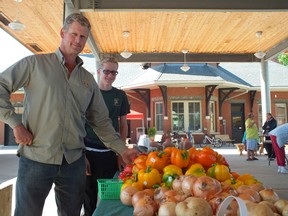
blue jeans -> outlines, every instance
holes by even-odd
[[[55,197],[59,216],[79,216],[84,199],[86,175],[85,172],[85,157],[84,154],[81,158],[69,165],[64,159],[62,165],[57,165],[45,164],[33,161],[21,156],[19,161],[19,165],[16,186],[16,206],[14,216],[41,216],[46,197],[47,197],[54,182]]]

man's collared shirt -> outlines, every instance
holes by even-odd
[[[21,60],[4,71],[0,76],[0,120],[3,121],[13,128],[22,123],[32,134],[34,138],[32,146],[21,145],[18,150],[20,154],[32,160],[44,163],[53,164],[62,164],[63,153],[68,163],[75,161],[81,157],[85,148],[83,138],[86,134],[84,125],[86,117],[92,127],[103,141],[106,146],[119,153],[123,152],[125,145],[120,139],[110,123],[107,110],[100,91],[94,77],[86,70],[82,66],[83,62],[78,56],[77,61],[77,65],[69,76],[65,64],[64,58],[59,48],[55,53],[29,56]],[[10,100],[10,94],[23,87],[25,92],[24,105],[24,110],[22,120],[18,119]]]

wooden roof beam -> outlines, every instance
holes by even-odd
[[[161,63],[182,63],[183,61],[183,53],[133,53],[131,57],[127,59],[124,59],[120,54],[110,53],[101,53],[101,56],[113,56],[117,58],[119,62],[138,62]],[[213,54],[207,53],[188,53],[186,56],[188,64],[190,62],[208,63],[223,62],[260,62],[260,60],[253,55],[255,54],[221,54],[217,53]]]
[[[154,10],[152,11],[158,10],[163,11],[167,10],[172,11],[179,11],[177,10],[186,11],[238,11],[287,11],[288,7],[288,0],[252,0],[254,1],[248,0],[235,1],[227,0],[200,0],[159,0],[158,1],[152,0],[132,0],[134,1],[128,0],[80,0],[79,3],[79,9],[84,11],[103,10],[116,11],[131,10],[135,11],[136,10]]]

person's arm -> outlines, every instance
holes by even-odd
[[[0,74],[0,120],[4,122],[9,125],[13,129],[13,133],[15,138],[15,142],[18,144],[27,145],[31,145],[33,140],[33,135],[26,128],[22,123],[21,119],[17,115],[12,104],[11,105],[10,97],[12,93],[23,87],[28,85],[30,81],[31,71],[29,66],[33,64],[34,58],[30,56],[23,59],[19,61],[5,70]]]
[[[128,127],[126,114],[125,116],[121,116],[120,119],[120,136],[123,141],[126,142],[126,140],[128,133]]]
[[[247,125],[248,128],[250,128],[255,124],[254,120],[251,120],[249,119],[246,125]]]
[[[274,119],[271,121],[270,130],[269,128],[270,131],[276,128],[277,126],[277,121],[278,120]]]
[[[262,127],[263,130],[265,131],[267,127],[267,119]]]

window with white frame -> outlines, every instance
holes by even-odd
[[[201,131],[202,126],[201,123],[201,106],[200,101],[173,101],[172,104],[172,131],[189,131],[193,132],[197,131]]]
[[[155,124],[157,131],[163,131],[163,120],[164,116],[163,111],[163,102],[156,102],[155,105]]]
[[[275,118],[277,121],[277,125],[281,125],[285,123],[287,123],[287,110],[286,103],[276,103],[275,106]]]

